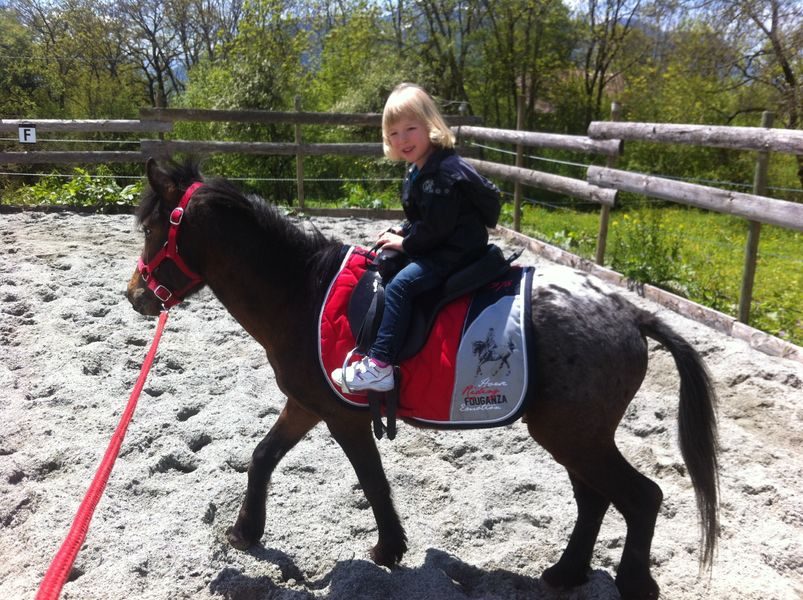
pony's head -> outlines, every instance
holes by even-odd
[[[170,307],[203,287],[203,281],[185,261],[186,257],[178,254],[179,241],[181,237],[180,227],[190,198],[203,180],[196,164],[187,163],[181,166],[173,162],[165,171],[151,157],[146,164],[148,184],[136,213],[137,220],[144,235],[144,246],[137,266],[128,284],[127,296],[135,310],[145,315],[156,316],[162,309]]]

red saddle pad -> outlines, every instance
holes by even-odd
[[[447,304],[439,313],[421,351],[400,364],[401,378],[398,412],[400,417],[448,427],[483,427],[507,424],[519,417],[523,408],[527,385],[527,339],[529,335],[529,297],[530,269],[516,269],[507,280],[492,282],[474,294],[461,297]],[[351,293],[373,258],[366,250],[350,247],[337,274],[329,286],[319,318],[319,361],[331,388],[342,401],[355,408],[368,408],[367,394],[346,394],[331,378],[331,372],[342,366],[345,358],[356,344],[346,315]]]

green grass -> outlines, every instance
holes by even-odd
[[[637,281],[653,284],[730,315],[736,316],[741,283],[748,225],[744,219],[688,208],[670,206],[658,208],[644,207],[611,211],[605,264]],[[803,345],[803,233],[764,224],[761,230],[758,262],[755,279],[750,325],[798,345]],[[599,223],[599,214],[549,209],[528,205],[523,208],[522,232],[558,246],[581,256],[594,259]],[[508,226],[512,223],[510,206],[506,206],[503,217]]]

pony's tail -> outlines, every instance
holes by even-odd
[[[680,375],[680,395],[678,421],[680,450],[691,479],[700,516],[702,552],[700,558],[700,568],[710,568],[713,561],[719,532],[718,509],[718,446],[716,407],[716,397],[708,372],[699,355],[692,346],[656,317],[648,313],[642,313],[639,322],[641,332],[667,347],[673,357]]]

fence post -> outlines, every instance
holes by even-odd
[[[610,214],[610,207],[606,205],[602,205],[600,212],[600,216],[595,261],[597,265],[604,265],[604,258],[606,249]],[[611,121],[619,121],[621,114],[621,105],[614,101],[611,105]],[[617,158],[609,155],[606,159],[606,167],[612,168],[616,166]]]
[[[153,121],[153,119],[143,114],[145,112],[143,108],[140,108],[139,113],[139,118],[140,122],[145,123]],[[144,167],[144,163],[149,157],[144,154],[143,147],[143,142],[144,140],[141,136],[139,147],[140,151],[143,155],[142,158],[143,158],[142,162]],[[164,131],[157,131],[157,137],[159,141],[164,142],[165,138],[165,134]]]
[[[514,182],[514,200],[513,223],[513,230],[516,232],[521,232],[521,215],[522,185],[520,181]],[[521,131],[524,127],[524,96],[520,93],[517,97],[517,115],[516,130]],[[516,151],[515,166],[519,168],[523,167],[523,145],[519,142],[516,146]]]
[[[761,223],[753,221],[748,221],[748,233],[745,252],[742,283],[739,297],[738,320],[745,324],[749,323],[750,312],[757,259],[757,254],[761,228]],[[756,164],[754,173],[753,194],[762,196],[766,194],[767,186],[767,176],[770,152],[766,151],[758,151],[756,159]],[[774,112],[764,111],[762,115],[761,127],[772,128],[774,120]]]
[[[305,208],[304,185],[304,158],[300,148],[302,142],[301,123],[295,124],[295,143],[298,147],[296,158],[297,191],[299,210],[303,212]],[[297,95],[295,98],[295,108],[296,112],[301,112],[301,97]]]

